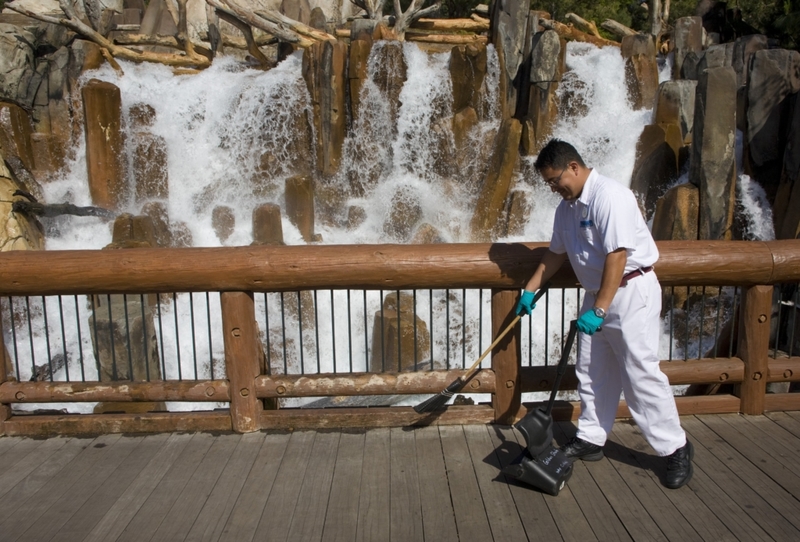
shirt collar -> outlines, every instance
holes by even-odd
[[[581,194],[578,199],[579,202],[586,206],[588,206],[593,194],[595,181],[598,176],[596,169],[592,169],[583,187]]]

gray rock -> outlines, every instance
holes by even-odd
[[[33,101],[29,101],[28,91],[29,83],[35,72],[34,55],[34,48],[35,38],[31,33],[9,24],[0,23],[0,100],[9,100],[31,106]]]
[[[677,124],[681,129],[681,133],[685,143],[691,138],[695,114],[695,93],[698,82],[690,80],[674,80],[662,82],[657,93],[655,116],[655,124]]]

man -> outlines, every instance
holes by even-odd
[[[632,192],[617,182],[587,167],[574,147],[568,143],[553,139],[542,149],[535,164],[545,183],[563,198],[556,211],[550,246],[525,288],[516,308],[517,314],[530,314],[534,307],[532,294],[557,271],[567,257],[586,293],[577,324],[579,331],[579,355],[576,365],[581,406],[577,435],[561,449],[570,457],[594,462],[604,457],[602,448],[613,425],[622,390],[632,416],[657,454],[668,459],[664,485],[670,488],[680,488],[691,479],[693,449],[680,425],[678,413],[668,380],[659,367],[658,344],[660,333],[661,290],[653,266],[658,258],[658,252]]]

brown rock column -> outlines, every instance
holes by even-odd
[[[674,187],[669,190],[658,200],[653,222],[652,233],[655,240],[697,240],[698,236],[699,208],[699,189],[691,183],[686,183]]]
[[[372,46],[372,40],[371,39],[356,39],[351,41],[349,52],[348,75],[350,102],[353,119],[357,118],[360,107],[360,93],[364,83],[368,76],[368,61]]]
[[[657,66],[655,45],[651,36],[642,34],[631,35],[622,38],[621,49],[622,56],[625,60],[625,67],[626,81],[629,97],[635,109],[652,108],[658,86],[658,66]]]
[[[301,234],[306,242],[311,242],[314,237],[315,222],[314,189],[313,180],[307,176],[293,176],[285,180],[285,192],[286,210],[287,218],[299,229]]]
[[[635,164],[631,180],[630,188],[635,194],[645,217],[653,216],[658,198],[666,191],[667,186],[678,177],[678,154],[682,144],[680,129],[674,124],[650,125],[645,127],[637,143]]]
[[[472,240],[476,242],[487,242],[499,231],[512,176],[519,154],[518,150],[521,134],[521,123],[515,119],[506,119],[502,123],[496,138],[491,162],[487,176],[479,194],[471,224]]]
[[[676,20],[673,35],[675,45],[674,54],[674,62],[672,72],[672,79],[678,79],[682,78],[682,69],[685,57],[690,53],[700,53],[703,49],[703,30],[701,17],[684,17]]]
[[[685,143],[690,143],[692,139],[692,130],[694,125],[695,109],[695,98],[697,82],[685,80],[674,80],[661,83],[658,88],[655,113],[655,124],[664,125],[676,125],[680,128],[682,138]]]
[[[0,150],[5,158],[16,157],[20,159],[25,167],[30,171],[36,170],[31,143],[32,128],[30,116],[26,111],[17,105],[9,103],[0,102]]]
[[[253,244],[280,245],[284,245],[283,236],[280,207],[276,204],[269,203],[258,206],[253,212]]]
[[[731,67],[707,69],[699,78],[695,104],[695,116],[689,177],[690,182],[700,188],[700,218],[698,236],[701,240],[723,240],[732,238],[733,215],[735,204],[735,185],[736,175],[735,152],[735,133],[736,75]]]
[[[104,208],[116,209],[125,197],[125,177],[123,153],[124,145],[121,127],[121,98],[119,88],[110,83],[91,79],[82,90],[84,111],[86,146],[89,186],[93,204]]]
[[[348,79],[345,71],[347,50],[345,44],[330,40],[316,43],[304,51],[303,60],[303,74],[312,100],[316,130],[317,170],[323,177],[330,177],[338,171],[345,134],[346,118],[345,96]]]

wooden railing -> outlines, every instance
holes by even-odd
[[[47,434],[197,430],[231,430],[243,432],[272,428],[418,425],[436,423],[512,423],[527,411],[520,398],[523,392],[550,390],[554,377],[554,367],[521,367],[519,329],[492,351],[492,368],[482,370],[466,385],[465,392],[491,393],[491,404],[452,406],[432,414],[418,415],[409,407],[374,408],[264,409],[265,400],[293,397],[437,393],[465,370],[402,372],[301,375],[268,375],[264,370],[264,355],[256,325],[254,293],[332,289],[492,288],[492,334],[504,328],[511,319],[518,293],[545,251],[546,243],[502,244],[309,246],[18,252],[0,254],[0,296],[136,294],[221,291],[226,378],[196,381],[106,382],[17,382],[4,371],[0,375],[0,434]],[[737,384],[736,394],[676,397],[680,413],[742,412],[748,414],[800,408],[800,394],[766,394],[767,382],[800,381],[800,357],[768,357],[773,284],[800,282],[800,241],[766,242],[659,242],[661,256],[656,268],[662,286],[712,285],[742,287],[736,357],[661,362],[672,384]],[[154,412],[135,414],[12,415],[11,404],[85,401],[190,401],[229,402],[230,410],[201,412]],[[574,287],[578,283],[568,264],[553,278],[552,287]],[[557,418],[574,418],[579,410],[576,404],[562,403],[553,411]],[[562,389],[576,389],[573,371],[562,382]],[[8,356],[0,333],[0,355]],[[628,414],[623,401],[618,415]]]

